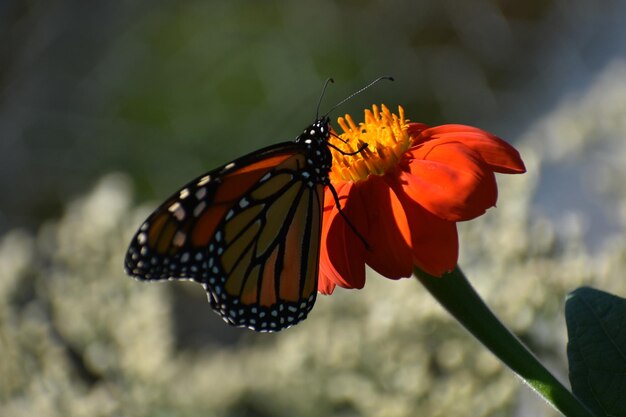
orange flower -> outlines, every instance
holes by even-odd
[[[362,288],[365,283],[365,263],[387,278],[395,279],[411,276],[414,265],[433,275],[440,276],[456,267],[458,252],[458,240],[456,222],[473,219],[495,205],[498,196],[494,172],[513,174],[525,172],[525,167],[517,151],[507,143],[492,134],[470,126],[452,124],[433,127],[417,123],[409,123],[401,106],[397,115],[392,113],[383,105],[381,111],[377,106],[365,111],[365,122],[357,126],[349,115],[337,120],[344,132],[340,136],[343,142],[337,141],[332,144],[343,151],[332,149],[333,163],[330,179],[339,196],[342,211],[367,242],[367,247],[340,215],[331,192],[327,189],[325,195],[319,282],[318,288],[321,293],[330,294],[336,285],[346,288]],[[369,147],[353,155],[345,155],[359,149],[365,142]]]

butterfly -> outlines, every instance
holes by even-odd
[[[209,304],[227,323],[257,331],[274,332],[293,325],[305,319],[316,301],[325,187],[330,189],[340,210],[337,194],[329,180],[332,163],[329,140],[332,134],[329,116],[319,117],[291,142],[280,143],[251,153],[195,178],[171,196],[150,215],[135,234],[127,251],[124,264],[126,273],[143,281],[190,279],[203,285],[208,295]],[[342,101],[337,106],[385,77],[381,77]]]

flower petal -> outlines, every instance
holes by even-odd
[[[482,214],[489,208],[495,205],[497,198],[497,186],[494,174],[476,152],[459,142],[443,142],[439,140],[432,140],[413,148],[409,153],[414,159],[408,162],[408,172],[401,170],[399,176],[406,194],[423,207],[442,219],[449,221],[460,221],[472,219]]]
[[[365,262],[364,258],[365,246],[361,240],[350,227],[337,208],[332,192],[328,188],[325,192],[324,214],[322,228],[322,236],[320,252],[320,277],[317,288],[322,292],[331,290],[327,281],[345,288],[362,288],[365,283]],[[368,225],[365,212],[359,196],[354,190],[354,184],[343,182],[336,185],[343,213],[360,233],[366,234]]]
[[[445,221],[426,210],[414,201],[404,190],[398,180],[392,186],[407,216],[411,233],[413,264],[432,275],[439,276],[454,269],[457,263],[459,248],[457,229],[455,222]]]
[[[365,252],[365,261],[372,268],[385,277],[395,279],[412,276],[412,260],[410,246],[411,238],[408,221],[399,200],[386,183],[383,177],[372,176],[367,181],[357,184],[363,200],[368,205],[361,205],[359,209],[367,211],[367,217],[369,224],[369,232],[366,237],[370,249]],[[347,205],[358,204],[363,204],[358,202],[349,201]]]
[[[412,137],[416,137],[424,130],[429,128],[429,126],[425,124],[412,122],[408,124],[407,129],[407,133]]]
[[[415,143],[424,142],[432,140],[439,140],[442,142],[461,142],[479,154],[492,171],[511,174],[522,173],[526,172],[524,164],[517,150],[500,138],[488,132],[471,126],[456,124],[447,124],[426,129],[419,131],[418,136],[414,139]]]
[[[333,292],[336,286],[332,280],[326,275],[320,271],[318,277],[318,291],[321,293],[325,295],[331,295]]]

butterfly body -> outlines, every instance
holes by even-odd
[[[333,164],[328,142],[330,135],[329,119],[324,116],[308,127],[295,140],[268,147],[252,153],[194,179],[169,198],[150,215],[133,237],[125,258],[125,269],[128,274],[141,280],[190,279],[202,284],[207,292],[210,306],[231,325],[248,327],[258,331],[277,331],[303,320],[314,305],[316,297],[324,190],[329,183],[328,174]]]

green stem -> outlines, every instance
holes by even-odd
[[[440,278],[432,276],[416,268],[413,269],[416,277],[437,300],[450,313],[486,347],[508,366],[544,399],[567,417],[590,417],[594,416],[577,398],[554,377],[524,345],[516,336],[511,333],[491,311],[472,287],[460,269],[458,268]]]

